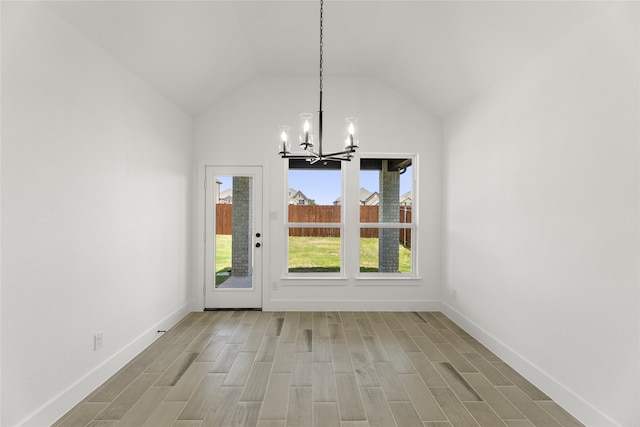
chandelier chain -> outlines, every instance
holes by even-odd
[[[345,119],[349,124],[347,131],[344,149],[337,151],[326,153],[323,150],[323,74],[324,23],[323,21],[324,15],[324,0],[320,0],[319,45],[319,99],[318,122],[318,135],[317,139],[311,133],[311,124],[312,114],[306,113],[299,115],[303,122],[302,132],[300,135],[300,146],[306,151],[302,153],[291,152],[289,147],[287,131],[290,127],[286,126],[282,126],[281,141],[279,154],[284,158],[299,161],[307,161],[312,165],[322,160],[322,165],[326,166],[328,162],[350,161],[358,147],[358,141],[355,137],[355,129],[354,124],[358,119],[352,117]]]
[[[321,93],[323,89],[323,0],[320,0],[320,58],[319,67],[320,89]]]

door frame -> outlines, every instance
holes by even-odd
[[[268,191],[269,187],[266,181],[269,176],[268,168],[263,159],[247,159],[229,158],[227,159],[199,159],[197,163],[196,191],[197,195],[196,211],[194,216],[196,220],[195,233],[196,252],[195,265],[196,270],[195,281],[195,306],[202,310],[205,309],[206,276],[205,243],[206,234],[205,217],[206,202],[205,198],[206,172],[207,167],[222,167],[226,168],[241,167],[254,167],[262,169],[262,212],[256,212],[255,215],[260,215],[262,224],[262,269],[260,273],[261,292],[261,307],[264,307],[266,295],[268,288],[265,284],[268,277],[268,269],[269,261],[266,250],[269,238],[267,233],[268,221],[268,210],[265,206],[268,202]]]

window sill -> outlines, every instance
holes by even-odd
[[[310,282],[327,281],[334,282],[328,285],[331,286],[346,286],[348,279],[346,276],[323,276],[312,275],[308,276],[282,276],[281,279],[283,286],[315,285],[317,283],[303,283],[306,282]],[[292,282],[299,282],[297,283],[290,283]]]
[[[280,278],[282,286],[296,286],[317,285],[317,282],[322,281],[324,286],[347,286],[350,280],[354,280],[356,286],[388,286],[392,281],[394,286],[421,286],[422,277],[418,276],[386,275],[371,275],[359,275],[352,278],[345,276],[283,276]]]
[[[415,283],[404,283],[401,285],[416,286],[420,286],[422,278],[420,276],[406,275],[394,275],[372,274],[370,275],[357,275],[355,278],[356,284],[354,285],[361,286],[373,285],[377,286],[382,285],[387,285],[387,283],[381,283],[384,282],[417,282]]]

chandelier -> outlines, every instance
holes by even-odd
[[[350,161],[359,145],[356,133],[356,128],[358,119],[354,117],[349,117],[345,119],[346,123],[346,129],[344,145],[344,149],[340,151],[324,153],[323,148],[323,111],[322,107],[323,87],[323,0],[320,0],[320,49],[319,72],[319,100],[318,123],[318,133],[317,137],[313,133],[313,115],[309,113],[300,114],[300,123],[299,146],[305,151],[291,152],[291,146],[289,142],[289,126],[281,126],[279,150],[278,154],[283,158],[307,160],[311,164],[321,161]]]

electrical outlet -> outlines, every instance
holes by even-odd
[[[100,332],[94,335],[94,351],[95,351],[103,347],[103,334],[104,333]]]

